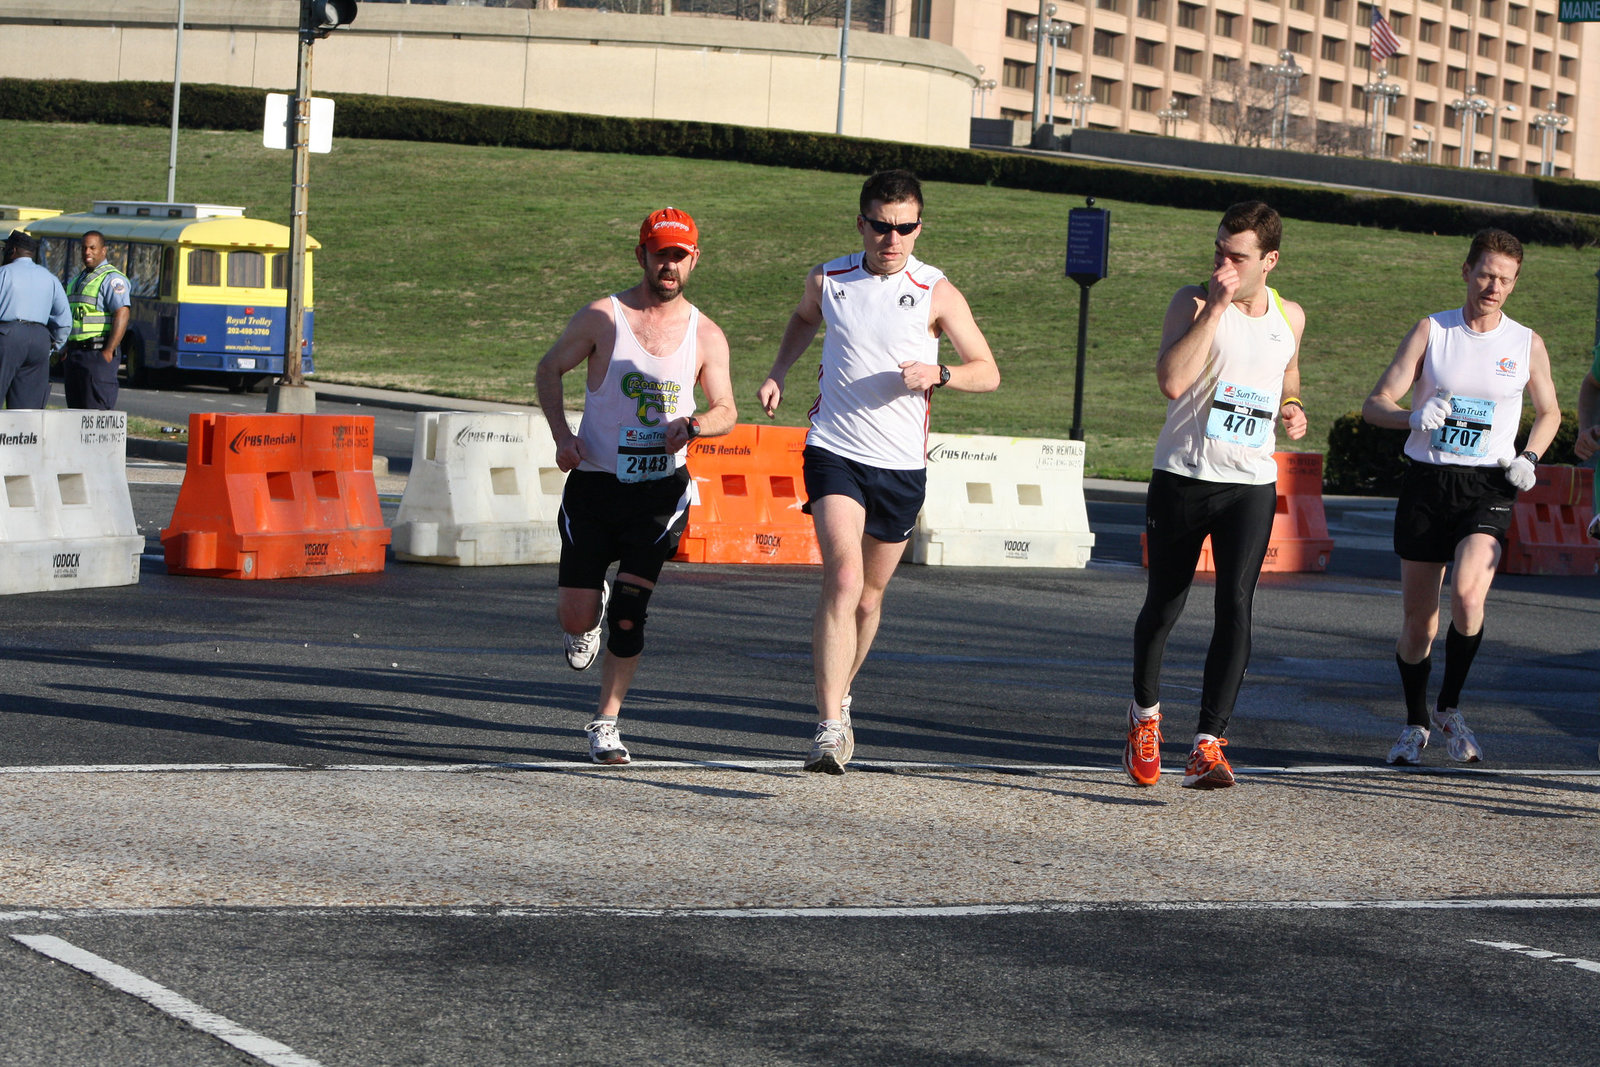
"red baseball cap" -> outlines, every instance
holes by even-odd
[[[656,252],[666,248],[680,248],[693,254],[698,251],[698,229],[696,223],[688,213],[673,207],[667,207],[651,213],[643,222],[640,229],[640,243],[647,251]]]

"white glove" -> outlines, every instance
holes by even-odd
[[[1442,427],[1453,409],[1448,396],[1434,396],[1426,401],[1420,406],[1414,408],[1409,417],[1409,424],[1412,429],[1426,432]]]
[[[1526,491],[1532,489],[1536,482],[1536,472],[1535,465],[1524,456],[1520,455],[1515,458],[1509,460],[1502,458],[1498,464],[1504,469],[1506,480],[1515,488],[1520,491]]]

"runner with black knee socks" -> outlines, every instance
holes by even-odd
[[[1233,771],[1222,752],[1223,738],[1248,663],[1253,595],[1267,549],[1276,503],[1275,427],[1279,419],[1293,440],[1305,435],[1308,420],[1299,398],[1298,350],[1305,323],[1303,310],[1265,284],[1278,263],[1282,221],[1269,205],[1253,201],[1230,206],[1217,230],[1213,273],[1207,284],[1181,287],[1168,306],[1157,366],[1158,384],[1170,403],[1158,444],[1147,500],[1148,587],[1134,633],[1134,699],[1129,704],[1124,767],[1137,785],[1156,785],[1160,774],[1160,673],[1166,641],[1183,610],[1206,536],[1210,536],[1216,574],[1215,623],[1204,670],[1199,721],[1182,784],[1195,789],[1232,786]]]
[[[1395,654],[1407,706],[1407,724],[1386,758],[1390,764],[1418,765],[1434,730],[1443,733],[1451,759],[1466,763],[1481,760],[1482,750],[1458,709],[1461,691],[1482,638],[1486,598],[1502,554],[1517,492],[1535,485],[1535,466],[1555,436],[1561,418],[1545,345],[1537,333],[1506,316],[1503,309],[1518,280],[1524,252],[1516,236],[1489,228],[1475,235],[1461,270],[1467,292],[1463,306],[1424,317],[1407,334],[1362,409],[1365,420],[1377,426],[1411,430],[1403,451],[1410,460],[1397,501],[1394,546],[1401,559],[1403,625]],[[1451,620],[1445,643],[1445,670],[1438,699],[1430,715],[1426,695],[1440,613],[1439,599],[1446,567],[1452,563]],[[1515,448],[1524,390],[1533,401],[1535,416],[1524,451]],[[1410,391],[1411,409],[1399,404]]]

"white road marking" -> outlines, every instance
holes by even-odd
[[[1016,915],[1065,915],[1107,913],[1206,913],[1229,912],[1583,910],[1600,909],[1600,897],[1523,898],[1260,901],[1096,901],[1000,904],[854,907],[651,908],[556,905],[400,906],[99,908],[69,908],[0,912],[0,922],[52,922],[76,919],[196,919],[277,917],[302,918],[522,918],[545,919],[607,917],[764,919],[769,918],[959,918]]]
[[[85,972],[120,991],[141,999],[157,1009],[274,1067],[322,1067],[319,1062],[299,1054],[287,1046],[248,1029],[222,1016],[209,1011],[169,989],[119,965],[50,935],[12,935],[14,940],[46,956]]]
[[[1531,958],[1571,965],[1582,970],[1600,973],[1600,962],[1579,958],[1566,956],[1559,953],[1535,948],[1512,942],[1502,942],[1468,939],[1471,943],[1527,956]]]
[[[800,759],[796,758],[772,760],[637,760],[623,769],[582,761],[434,764],[289,764],[261,763],[34,765],[0,767],[0,775],[68,774],[264,772],[306,772],[459,774],[524,771],[562,772],[597,771],[622,776],[643,771],[698,770],[800,771]],[[1233,767],[1236,776],[1281,776],[1316,775],[1543,777],[1575,778],[1600,777],[1600,769],[1509,768],[1474,766],[1397,767],[1372,763],[1272,767]],[[851,769],[884,772],[930,772],[974,771],[1039,774],[1094,774],[1121,778],[1126,774],[1120,767],[1103,765],[1055,765],[1020,763],[947,763],[920,761],[854,760]],[[1163,773],[1174,777],[1183,770],[1179,764],[1163,766]]]

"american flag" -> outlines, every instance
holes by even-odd
[[[1400,43],[1382,12],[1374,8],[1371,22],[1370,35],[1371,42],[1370,51],[1373,62],[1380,64],[1401,51]]]

